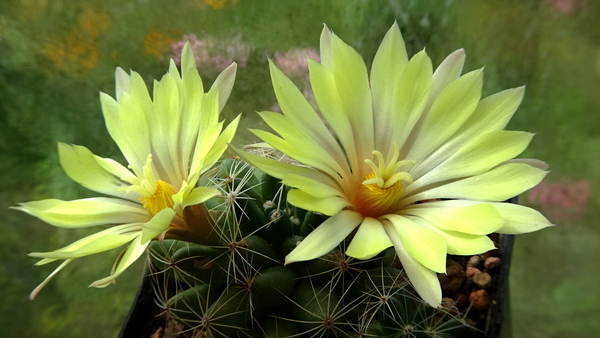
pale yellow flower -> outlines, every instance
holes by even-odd
[[[520,103],[525,88],[510,89],[481,99],[483,70],[476,70],[461,76],[465,55],[463,50],[458,50],[447,57],[434,73],[426,51],[419,52],[409,60],[398,26],[394,24],[385,37],[376,55],[369,76],[364,62],[358,53],[325,27],[321,36],[321,63],[309,59],[311,86],[320,111],[320,116],[291,82],[271,63],[271,75],[274,89],[283,114],[262,111],[261,116],[279,136],[260,130],[252,131],[269,145],[302,165],[291,165],[236,150],[240,156],[293,188],[288,195],[288,202],[298,207],[332,216],[303,240],[286,258],[287,264],[316,258],[327,253],[350,236],[346,254],[357,259],[369,259],[392,245],[415,289],[428,304],[438,306],[441,301],[441,290],[436,273],[445,273],[447,254],[470,255],[482,253],[494,248],[494,244],[486,235],[493,232],[508,234],[535,231],[551,224],[539,212],[523,206],[500,203],[536,185],[545,176],[544,163],[536,160],[511,160],[526,148],[532,137],[531,133],[503,130]]]
[[[37,217],[54,226],[66,228],[79,228],[102,225],[112,225],[112,227],[86,237],[60,249],[50,252],[33,252],[30,256],[42,258],[36,265],[46,264],[58,260],[65,260],[31,295],[31,299],[59,271],[76,258],[112,249],[130,243],[113,268],[111,275],[95,282],[91,286],[102,287],[108,285],[145,252],[150,240],[162,236],[168,231],[175,231],[179,234],[209,236],[212,229],[208,224],[197,224],[188,221],[188,215],[201,214],[197,205],[220,193],[216,188],[197,186],[200,176],[217,162],[232,139],[238,124],[238,117],[223,130],[223,122],[218,121],[219,115],[229,96],[235,79],[236,65],[232,64],[222,72],[209,91],[205,94],[191,49],[187,46],[183,49],[181,75],[172,60],[169,70],[160,81],[155,81],[152,99],[141,76],[134,71],[129,75],[119,68],[116,72],[116,100],[103,92],[100,97],[106,125],[110,134],[129,163],[128,169],[113,160],[96,156],[85,147],[59,143],[60,162],[67,174],[74,180],[89,189],[110,196],[68,201],[53,199],[22,203],[16,208]]]

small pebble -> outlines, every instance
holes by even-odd
[[[490,297],[486,290],[482,289],[475,291],[470,294],[469,299],[473,306],[473,308],[479,311],[483,311],[487,310],[490,304]]]
[[[458,309],[457,309],[455,301],[452,298],[448,297],[443,297],[442,300],[441,305],[445,312],[454,316],[457,316],[459,313]]]
[[[481,268],[483,260],[479,255],[474,255],[476,256],[472,256],[467,263],[467,267]]]
[[[472,278],[473,282],[479,286],[480,287],[485,289],[491,286],[492,280],[492,278],[488,273],[484,272],[478,272],[480,273],[475,273]]]
[[[501,263],[500,258],[496,257],[488,257],[485,261],[484,265],[486,269],[490,270],[494,270],[495,268],[499,267]]]
[[[442,290],[444,295],[450,295],[454,293],[460,289],[465,279],[465,272],[463,267],[458,263],[448,258],[446,274],[439,274],[438,276]]]
[[[470,266],[468,266],[465,273],[466,277],[470,279],[477,273],[481,273],[482,272],[478,269],[474,267]]]

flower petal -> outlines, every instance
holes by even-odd
[[[281,179],[287,174],[293,174],[309,178],[331,186],[335,186],[335,183],[325,174],[311,168],[293,165],[263,157],[240,150],[230,145],[230,148],[239,156],[246,161],[254,165],[271,176]]]
[[[283,178],[282,183],[291,187],[299,189],[317,198],[323,198],[335,196],[343,196],[342,192],[334,186],[324,183],[320,180],[317,181],[311,178],[295,174],[286,174]]]
[[[406,154],[405,158],[417,162],[422,160],[451,137],[462,125],[466,121],[476,108],[480,98],[483,79],[483,74],[482,70],[477,70],[466,74],[457,79],[444,88],[435,101],[427,114],[422,121],[419,132],[412,135],[413,139],[405,147]]]
[[[192,205],[203,203],[209,199],[216,196],[220,195],[220,191],[213,187],[205,187],[201,186],[197,187],[190,186],[191,188],[189,193],[183,189],[177,194],[173,196],[173,200],[183,208]]]
[[[128,163],[136,168],[142,168],[151,149],[150,136],[145,112],[138,102],[139,98],[133,99],[129,93],[124,92],[118,102],[108,95],[103,93],[100,94],[100,99],[106,125],[108,132],[126,158]]]
[[[426,108],[429,109],[440,93],[445,87],[459,77],[462,71],[465,60],[465,53],[463,49],[459,49],[446,57],[436,70],[433,75],[432,88],[430,97]]]
[[[218,112],[222,111],[229,97],[231,92],[234,85],[236,75],[237,67],[237,63],[233,63],[223,70],[219,75],[211,87],[209,93],[213,91],[217,91],[219,100],[218,108]]]
[[[299,156],[306,157],[306,151],[301,151],[309,149],[312,157],[321,159],[321,161],[330,168],[346,177],[350,175],[350,170],[344,154],[336,142],[335,146],[327,144],[327,140],[315,138],[304,130],[299,122],[294,121],[279,113],[271,112],[261,112],[259,114],[267,124],[283,138],[287,144],[303,144],[302,149],[295,149],[294,153],[288,155],[293,158]],[[325,132],[332,136],[325,127]],[[324,124],[319,120],[316,122],[322,125]],[[318,129],[315,125],[312,129]]]
[[[371,90],[373,97],[373,104],[375,128],[374,131],[376,139],[375,148],[385,153],[391,139],[391,133],[402,124],[393,124],[395,128],[391,128],[390,125],[397,116],[393,113],[395,108],[394,103],[395,88],[396,84],[402,85],[403,83],[396,80],[408,61],[405,45],[398,27],[397,23],[394,23],[385,36],[373,60],[370,77]]]
[[[510,203],[491,203],[507,221],[504,226],[497,231],[498,233],[505,234],[516,234],[533,232],[553,225],[540,213],[532,208]]]
[[[321,64],[311,59],[308,59],[308,65],[312,90],[321,113],[330,127],[338,138],[346,154],[349,163],[352,168],[358,168],[364,159],[358,159],[356,149],[356,144],[353,133],[351,121],[348,115],[344,112],[342,103],[340,98],[332,71]],[[321,56],[321,62],[323,62],[323,56]]]
[[[544,177],[548,173],[540,169],[535,168],[523,163],[509,163],[497,167],[482,174],[470,177],[432,188],[416,194],[402,200],[403,205],[408,205],[421,200],[434,199],[465,199],[496,202],[503,201],[518,195],[538,184]]]
[[[390,222],[393,226],[402,243],[402,247],[415,259],[425,267],[434,271],[442,273],[446,271],[446,263],[447,247],[445,239],[440,235],[434,231],[411,220],[411,219],[399,215],[389,214],[381,218]]]
[[[334,197],[318,198],[298,189],[293,189],[288,192],[287,201],[291,204],[302,209],[320,212],[326,215],[331,216],[339,212],[343,209],[352,205],[344,198]]]
[[[454,231],[476,235],[486,235],[494,232],[501,228],[505,224],[505,220],[493,205],[486,203],[482,203],[470,206],[458,207],[448,206],[447,200],[438,202],[430,202],[411,205],[401,210],[400,213],[406,215],[416,216],[425,220],[435,226],[443,230]]]
[[[173,209],[169,208],[165,208],[152,217],[152,219],[145,223],[142,228],[142,232],[141,243],[144,244],[148,241],[156,237],[166,230],[167,230],[176,213]]]
[[[362,222],[347,249],[345,253],[351,257],[364,260],[372,258],[384,250],[392,246],[393,244],[390,240],[383,226],[379,220],[367,216]]]
[[[394,142],[400,147],[405,143],[422,114],[430,94],[432,82],[432,66],[431,61],[425,51],[421,51],[412,57],[397,76],[395,82],[391,111],[388,117],[390,121],[379,121],[377,126],[382,126],[377,131],[378,146],[383,147],[379,150],[389,158],[393,150],[392,146]],[[384,127],[389,130],[384,132]],[[389,139],[384,138],[389,134]]]
[[[93,198],[69,201],[64,201],[56,199],[50,199],[21,203],[13,209],[20,210],[36,217],[54,226],[68,228],[77,228],[109,224],[145,222],[151,217],[148,213],[140,204],[118,199],[98,197],[100,198]]]
[[[363,159],[370,158],[371,153],[374,148],[373,110],[371,94],[367,70],[366,66],[360,54],[334,34],[331,35],[331,46],[333,61],[333,65],[332,72],[343,111],[348,116],[356,142],[356,149],[358,158]]]
[[[98,287],[100,288],[108,286],[112,282],[127,268],[145,252],[146,248],[150,242],[147,242],[144,244],[141,243],[141,237],[143,236],[138,236],[130,245],[127,249],[124,254],[118,262],[116,267],[110,276],[96,281],[89,286],[92,287]]]
[[[180,94],[175,77],[169,72],[162,77],[160,81],[155,81],[153,95],[154,109],[153,114],[150,114],[148,119],[149,123],[153,154],[153,161],[158,168],[159,176],[163,180],[167,181],[177,186],[184,180],[182,173],[181,163],[179,151],[179,134],[183,121],[181,121]]]
[[[489,132],[503,129],[512,116],[520,103],[523,96],[523,87],[511,89],[486,97],[479,102],[476,109],[455,134],[425,159],[414,167],[410,172],[416,176],[420,176],[430,168],[434,168],[451,156],[472,140],[478,136]]]
[[[65,267],[70,263],[72,262],[72,259],[67,259],[58,267],[41,283],[30,293],[29,298],[30,300],[34,300],[34,299],[37,295],[54,276]]]
[[[127,224],[116,226],[85,237],[62,248],[49,252],[33,252],[28,255],[34,257],[52,259],[74,259],[105,251],[111,250],[129,242],[140,233],[140,228],[139,224]]]
[[[471,255],[480,254],[495,249],[494,242],[486,235],[476,235],[455,231],[442,229],[422,218],[408,216],[408,218],[417,223],[434,231],[444,237],[446,241],[448,254],[457,255]]]
[[[383,225],[391,241],[407,275],[417,293],[422,297],[424,301],[433,307],[439,307],[442,299],[442,293],[440,284],[436,273],[420,263],[409,254],[405,249],[402,241],[394,226],[390,222],[384,221]]]
[[[209,152],[208,152],[204,158],[202,168],[200,171],[202,173],[214,166],[218,160],[222,157],[223,153],[227,150],[228,145],[232,140],[237,130],[241,116],[242,115],[238,115],[234,120],[230,122],[215,141]]]
[[[314,230],[289,254],[285,257],[285,264],[289,264],[294,262],[310,260],[321,256],[329,252],[345,239],[363,220],[363,216],[356,212],[347,210],[339,213],[325,221]]]
[[[65,144],[59,142],[58,146],[60,162],[64,170],[70,178],[88,189],[101,193],[123,198],[128,200],[137,201],[140,196],[135,193],[127,193],[121,189],[130,185],[121,179],[134,176],[131,172],[113,160],[99,157],[95,155],[85,147]]]
[[[296,146],[297,143],[292,144],[289,142],[268,132],[261,130],[251,129],[250,131],[263,140],[268,143],[276,149],[296,160],[300,162],[322,171],[333,177],[337,176],[338,171],[336,169],[338,165],[323,149],[319,147],[312,149],[309,147],[300,147]],[[322,154],[318,157],[314,155],[315,153]]]
[[[271,127],[285,139],[289,138],[283,134],[287,131],[294,132],[294,134],[303,134],[306,139],[323,149],[340,165],[345,165],[344,171],[349,171],[344,154],[338,143],[320,118],[302,94],[290,80],[269,60],[271,75],[273,86],[277,99],[282,111],[286,118],[279,118],[274,121],[269,120],[268,117],[277,118],[280,114],[263,112],[261,116]]]
[[[416,166],[411,170],[411,174],[419,178],[408,188],[406,192],[408,195],[410,190],[417,189],[433,182],[437,182],[480,174],[507,160],[511,159],[525,150],[532,138],[534,134],[518,131],[510,131],[500,130],[483,134],[475,138],[466,144],[441,164],[434,168],[427,168],[425,163]]]

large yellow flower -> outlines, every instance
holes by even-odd
[[[445,273],[447,254],[468,255],[482,253],[495,247],[486,235],[493,232],[512,233],[530,232],[550,225],[546,218],[534,210],[518,205],[500,203],[536,185],[545,176],[544,163],[536,160],[511,160],[526,148],[532,137],[531,133],[502,130],[520,103],[525,88],[510,89],[480,100],[483,71],[478,69],[461,76],[465,51],[458,50],[447,57],[434,73],[426,51],[419,52],[409,60],[398,26],[394,24],[385,37],[373,61],[370,78],[361,56],[325,27],[321,36],[321,64],[309,58],[310,81],[320,112],[316,112],[289,80],[271,63],[271,76],[276,95],[283,114],[262,111],[261,116],[281,137],[259,129],[252,131],[270,146],[284,153],[302,165],[284,163],[236,150],[240,156],[293,188],[288,195],[288,201],[295,206],[332,216],[306,237],[286,258],[286,263],[313,259],[327,253],[347,237],[353,235],[345,253],[357,259],[368,259],[393,246],[416,290],[427,303],[437,307],[441,301],[441,290],[436,273]]]
[[[22,203],[16,208],[37,217],[57,227],[78,228],[102,225],[115,225],[107,229],[79,240],[63,248],[50,252],[33,252],[30,256],[43,258],[37,265],[45,264],[58,260],[65,260],[32,294],[31,299],[59,271],[76,258],[112,249],[132,242],[116,263],[110,276],[94,282],[92,286],[103,287],[113,281],[144,252],[151,239],[164,235],[168,230],[184,237],[210,237],[212,229],[209,225],[189,221],[190,216],[201,216],[203,210],[197,205],[220,193],[214,187],[197,187],[199,177],[218,161],[236,132],[238,117],[223,130],[223,123],[218,121],[219,115],[230,94],[235,79],[236,65],[232,64],[222,72],[208,92],[204,93],[203,85],[190,46],[183,49],[181,75],[172,60],[168,73],[159,81],[155,81],[152,100],[141,76],[133,71],[130,76],[119,67],[116,72],[116,100],[102,92],[100,99],[108,131],[129,163],[129,169],[110,159],[98,157],[84,147],[58,143],[60,161],[67,175],[88,189],[111,196],[68,201],[53,199]]]

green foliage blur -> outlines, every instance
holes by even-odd
[[[199,67],[207,88],[221,69],[214,68],[223,59],[239,62],[237,83],[223,115],[226,120],[243,113],[242,127],[236,141],[240,145],[254,140],[245,127],[266,128],[254,112],[273,109],[275,101],[270,85],[267,57],[285,64],[286,53],[295,50],[317,50],[323,22],[370,61],[386,30],[397,20],[411,55],[426,47],[436,67],[448,53],[463,47],[468,54],[464,72],[485,66],[484,96],[515,86],[527,85],[525,100],[507,128],[538,133],[523,156],[545,160],[552,166],[547,182],[586,182],[590,196],[580,204],[580,217],[555,217],[556,227],[517,238],[511,277],[512,337],[595,337],[600,328],[597,258],[600,254],[600,198],[594,193],[600,186],[600,84],[600,2],[589,0],[463,0],[344,0],[178,0],[118,0],[17,0],[0,2],[0,258],[0,324],[3,337],[116,337],[141,281],[144,265],[142,261],[119,278],[118,283],[105,289],[87,289],[90,282],[107,275],[118,252],[83,258],[67,267],[31,302],[28,293],[52,271],[56,266],[34,267],[35,259],[26,256],[31,251],[52,251],[96,230],[88,229],[74,231],[54,228],[22,213],[7,208],[19,202],[49,198],[74,199],[95,196],[72,181],[61,171],[56,149],[56,141],[84,145],[98,155],[125,162],[104,127],[98,96],[99,91],[114,95],[114,68],[139,71],[149,85],[167,71],[169,57],[174,57],[173,46],[184,39],[195,39],[209,50],[205,68]],[[543,209],[553,204],[524,196],[522,201]],[[302,87],[305,74],[288,74]]]

